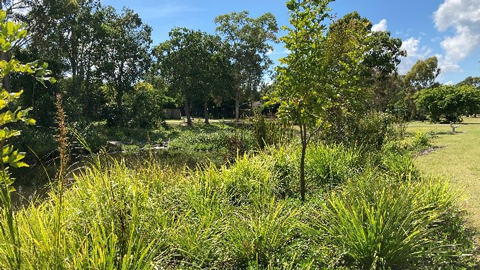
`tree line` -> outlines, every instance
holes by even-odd
[[[290,34],[280,39],[276,37],[279,30],[274,14],[266,13],[254,19],[245,11],[221,15],[215,18],[216,32],[212,34],[198,30],[176,27],[169,32],[169,39],[159,44],[153,44],[151,27],[144,23],[137,13],[128,8],[118,11],[98,0],[23,0],[19,1],[1,0],[0,5],[12,19],[26,23],[30,35],[21,42],[12,45],[11,51],[20,61],[47,63],[57,83],[41,84],[33,78],[17,75],[6,76],[2,82],[8,92],[24,88],[20,106],[33,108],[31,116],[44,126],[53,126],[55,119],[55,97],[57,93],[63,94],[65,110],[70,122],[85,123],[104,120],[108,125],[151,128],[163,123],[163,108],[181,108],[189,126],[193,115],[202,116],[207,124],[210,116],[240,119],[243,112],[253,113],[254,101],[262,101],[264,95],[271,98],[265,107],[273,111],[295,113],[307,139],[310,130],[314,133],[316,129],[303,124],[322,115],[334,132],[341,133],[343,124],[356,115],[362,115],[371,110],[391,113],[408,120],[425,118],[429,111],[424,105],[426,99],[421,93],[423,89],[435,89],[440,85],[435,81],[440,72],[436,57],[418,61],[406,75],[399,75],[397,67],[406,53],[401,47],[402,41],[386,31],[372,32],[372,23],[354,11],[339,19],[332,18],[327,11],[328,1],[287,1],[287,8],[296,15],[291,18],[289,27],[284,27]],[[272,61],[268,56],[273,44],[282,41],[291,53],[283,59],[272,75],[272,83],[265,83],[264,79],[271,71]],[[330,25],[314,23],[309,25],[303,22],[331,19]],[[479,89],[472,80],[462,84]],[[2,53],[2,59],[9,59],[9,53]],[[476,109],[469,109],[468,113],[476,114]]]

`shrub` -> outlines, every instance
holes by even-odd
[[[354,147],[360,147],[369,150],[380,150],[386,141],[397,136],[395,128],[396,119],[392,115],[385,113],[380,113],[373,111],[366,114],[347,115],[343,117],[334,119],[329,127],[322,133],[321,138],[328,143],[342,144]]]
[[[293,128],[282,123],[277,119],[273,118],[269,119],[262,115],[262,114],[259,110],[255,110],[255,115],[253,121],[253,134],[257,144],[260,149],[263,149],[267,146],[272,145],[283,144],[287,143],[293,139],[294,133]]]

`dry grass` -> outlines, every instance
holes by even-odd
[[[448,124],[430,124],[427,122],[414,122],[410,124],[407,130],[409,132],[433,132],[437,136],[433,142],[435,146],[443,147],[426,155],[422,155],[417,158],[416,162],[419,167],[424,173],[445,176],[451,180],[452,187],[461,191],[465,196],[464,206],[469,211],[469,222],[480,231],[480,131],[480,118],[465,118],[463,123],[458,125],[457,132],[454,136]]]

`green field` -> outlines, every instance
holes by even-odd
[[[430,124],[427,122],[414,122],[410,124],[407,130],[409,132],[431,132],[436,135],[433,144],[437,147],[441,147],[432,152],[417,157],[416,161],[418,166],[424,173],[444,176],[451,180],[451,183],[454,188],[459,190],[460,194],[465,195],[464,202],[464,206],[469,212],[469,220],[474,227],[480,230],[480,200],[478,199],[480,195],[480,118],[465,118],[463,123],[458,125],[457,132],[454,136],[451,132],[450,124]]]

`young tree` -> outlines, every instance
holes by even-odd
[[[277,69],[278,74],[276,87],[268,98],[270,103],[279,103],[278,116],[286,121],[298,125],[300,130],[302,149],[300,165],[300,187],[302,200],[305,200],[306,187],[304,170],[306,149],[313,135],[320,131],[323,127],[330,108],[335,107],[342,107],[341,104],[346,104],[353,101],[352,97],[358,94],[359,63],[363,58],[364,52],[363,37],[358,33],[357,28],[362,27],[361,22],[353,21],[347,23],[341,28],[333,28],[326,34],[327,28],[324,21],[331,18],[328,6],[331,0],[313,0],[309,1],[297,0],[288,0],[286,4],[291,17],[290,21],[292,28],[284,27],[289,33],[281,38],[286,48],[292,52],[280,60],[281,64]]]
[[[232,13],[219,16],[215,19],[215,23],[218,25],[216,30],[230,45],[230,57],[233,65],[235,94],[234,96],[235,102],[235,119],[239,121],[240,115],[240,106],[245,97],[252,96],[257,89],[262,80],[262,76],[272,63],[267,53],[274,48],[268,43],[277,41],[276,35],[278,28],[276,20],[273,14],[267,13],[257,18],[250,18],[248,11],[243,11],[239,13]]]
[[[17,168],[29,166],[22,161],[26,153],[21,153],[8,143],[10,139],[20,135],[20,131],[11,129],[11,124],[17,122],[23,122],[34,125],[35,121],[27,118],[28,109],[16,108],[12,110],[16,100],[22,93],[22,91],[14,93],[8,92],[2,84],[0,91],[0,147],[1,151],[0,158],[0,215],[2,219],[8,221],[1,224],[2,237],[5,244],[4,248],[6,256],[2,257],[2,261],[6,262],[10,269],[23,269],[21,255],[22,249],[20,239],[20,232],[16,223],[14,208],[12,202],[10,193],[14,190],[12,186],[14,179],[11,178],[7,167],[13,167]],[[10,54],[10,58],[8,61],[4,59],[0,60],[0,80],[4,78],[9,74],[18,73],[28,74],[39,79],[48,79],[54,83],[54,79],[43,77],[50,74],[46,69],[46,64],[39,67],[37,63],[24,64],[17,60],[14,55]],[[27,32],[22,25],[6,20],[7,16],[6,11],[0,10],[0,52],[9,54],[13,44],[26,37]]]

